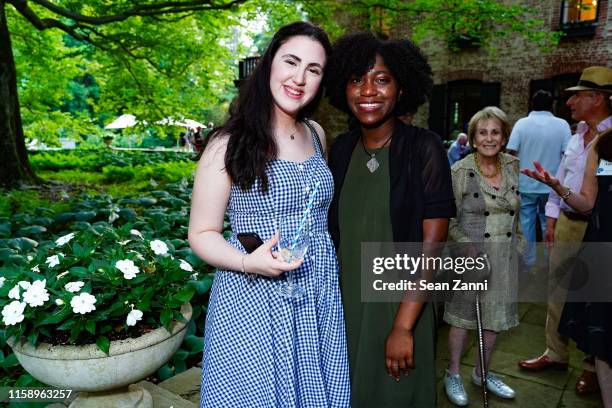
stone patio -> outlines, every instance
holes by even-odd
[[[519,304],[520,325],[514,329],[499,336],[492,359],[492,370],[517,391],[517,399],[509,401],[489,395],[489,407],[568,408],[601,408],[602,404],[599,394],[586,397],[576,396],[574,389],[575,383],[582,370],[581,353],[573,348],[571,354],[570,367],[568,371],[547,371],[539,373],[530,373],[520,370],[517,364],[519,360],[536,356],[543,352],[545,347],[544,325],[546,314],[546,304]],[[477,358],[477,346],[474,335],[462,362],[461,372],[470,398],[470,407],[482,407],[481,389],[467,381]],[[448,327],[442,327],[439,333],[437,365],[439,369],[438,390],[438,407],[455,407],[447,399],[443,389],[442,378],[448,359],[447,343]]]
[[[578,397],[574,391],[574,384],[582,369],[580,352],[574,349],[571,353],[570,369],[566,372],[550,371],[539,373],[529,373],[519,370],[517,363],[520,359],[536,356],[544,350],[544,325],[546,310],[544,304],[519,304],[520,326],[500,336],[493,355],[492,370],[503,377],[517,392],[517,398],[511,401],[503,400],[491,395],[489,399],[489,407],[554,408],[601,408],[602,404],[598,394],[586,397]],[[157,385],[143,381],[140,384],[146,387],[153,396],[155,408],[197,408],[199,401],[199,388],[201,368],[195,367]],[[455,406],[448,402],[443,389],[442,378],[448,359],[447,343],[448,327],[444,326],[439,329],[438,350],[438,407],[450,408]],[[464,379],[469,379],[470,372],[476,360],[477,348],[474,335],[463,359],[461,369]],[[465,381],[467,391],[470,397],[470,407],[482,407],[481,389]],[[53,408],[60,408],[62,404],[54,404]]]

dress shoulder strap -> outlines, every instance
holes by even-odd
[[[318,134],[316,130],[312,124],[310,123],[309,119],[304,119],[304,122],[311,132],[311,135],[313,139],[313,144],[318,154],[323,156],[323,150],[321,142]]]

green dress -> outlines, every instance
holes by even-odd
[[[381,167],[371,174],[366,165],[368,158],[359,142],[353,151],[340,196],[339,205],[339,224],[341,237],[338,254],[340,264],[341,284],[346,326],[352,389],[352,407],[385,408],[398,407],[432,408],[436,406],[435,359],[435,320],[433,307],[429,303],[424,309],[414,329],[414,354],[415,368],[409,376],[403,376],[399,382],[388,376],[385,364],[385,341],[391,329],[399,303],[361,302],[360,261],[361,242],[393,242],[389,200],[390,192],[388,148],[380,149],[376,155]]]

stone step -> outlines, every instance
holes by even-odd
[[[165,388],[143,380],[137,384],[148,391],[151,395],[153,402],[153,408],[197,408],[199,405],[199,401],[190,401]],[[45,408],[64,408],[68,407],[71,401],[68,401],[64,403],[55,403],[45,406]],[[73,393],[76,398],[77,393]],[[199,397],[199,390],[198,392],[198,399]]]
[[[201,377],[202,369],[199,367],[193,367],[188,370],[160,383],[159,387],[163,388],[199,406]]]
[[[199,406],[195,403],[185,399],[178,395],[162,387],[146,381],[142,381],[137,383],[151,393],[153,400],[153,408],[196,408]]]

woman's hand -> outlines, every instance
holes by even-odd
[[[547,185],[556,190],[561,185],[558,179],[552,176],[549,172],[544,169],[538,161],[534,161],[533,163],[536,171],[525,168],[521,170],[521,173],[530,177]]]
[[[246,255],[244,259],[244,266],[245,272],[258,274],[269,277],[277,277],[281,275],[285,272],[293,270],[299,267],[303,262],[303,260],[295,261],[291,263],[286,263],[278,252],[272,252],[272,248],[276,245],[279,239],[279,236],[277,232],[271,239],[267,241],[250,254]]]
[[[387,338],[385,348],[386,366],[388,374],[396,379],[396,381],[399,381],[401,373],[408,375],[413,367],[414,369],[413,350],[413,331],[407,329],[394,327]]]

